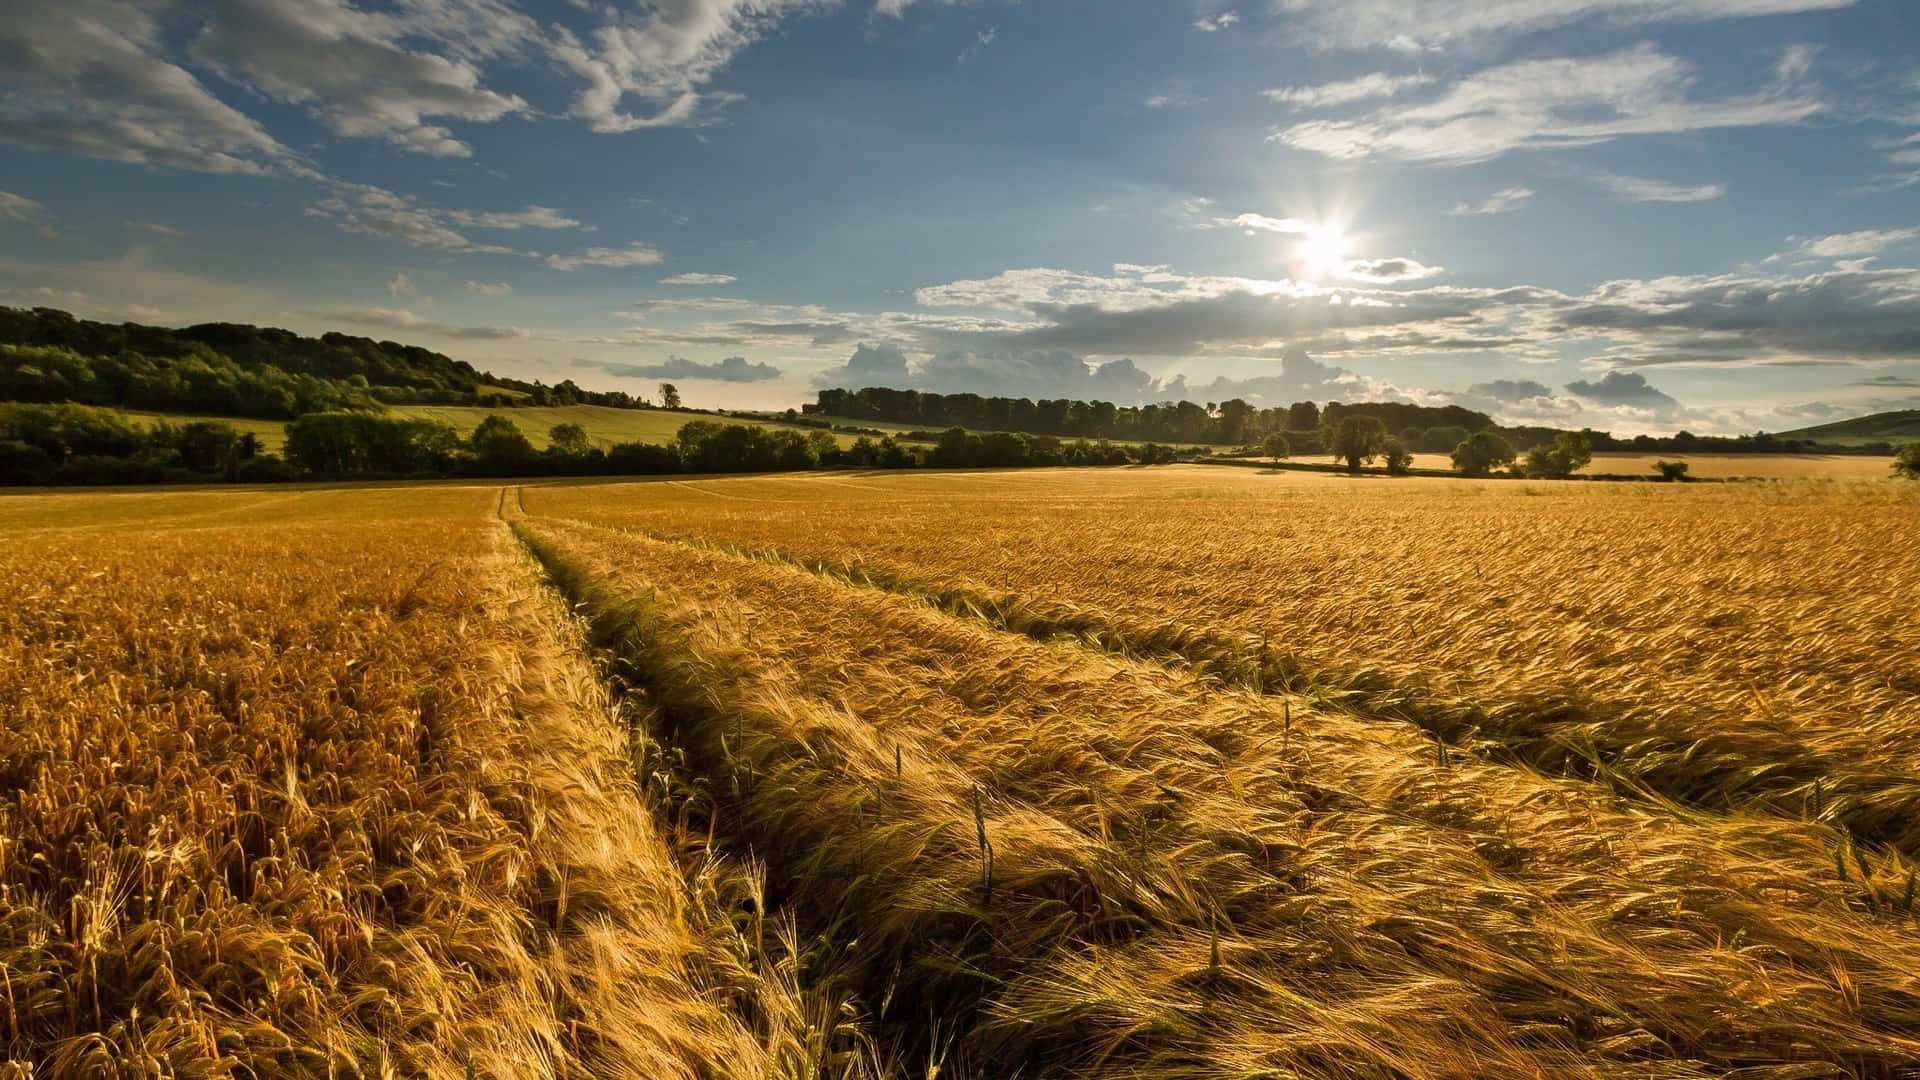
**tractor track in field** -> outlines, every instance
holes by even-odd
[[[1170,620],[1149,624],[1070,604],[935,582],[890,567],[609,525],[578,517],[530,517],[791,567],[853,587],[912,599],[953,615],[1038,641],[1071,641],[1108,654],[1155,662],[1223,685],[1292,698],[1373,721],[1415,726],[1434,740],[1436,755],[1477,755],[1494,762],[1602,785],[1618,795],[1670,812],[1722,813],[1748,809],[1791,820],[1815,820],[1835,827],[1845,843],[1892,850],[1905,863],[1920,855],[1902,844],[1897,822],[1856,820],[1860,815],[1832,804],[1813,811],[1800,793],[1838,765],[1812,756],[1765,771],[1739,799],[1711,798],[1639,773],[1633,758],[1649,754],[1691,759],[1695,747],[1677,739],[1660,743],[1644,738],[1607,748],[1569,733],[1606,722],[1623,710],[1620,706],[1574,698],[1491,706],[1467,698],[1432,695],[1419,686],[1364,672],[1350,679],[1323,673],[1271,638],[1224,632]]]

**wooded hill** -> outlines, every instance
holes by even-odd
[[[289,419],[306,413],[343,409],[377,409],[383,404],[501,405],[591,404],[631,408],[643,404],[626,392],[587,392],[568,380],[552,387],[494,375],[426,348],[332,332],[311,338],[282,329],[230,323],[207,323],[176,329],[132,323],[115,324],[80,319],[56,308],[0,308],[0,400],[49,403],[60,402],[187,413]]]

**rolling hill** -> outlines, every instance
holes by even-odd
[[[1850,445],[1884,442],[1897,444],[1920,438],[1920,410],[1896,410],[1780,433],[1780,437]]]

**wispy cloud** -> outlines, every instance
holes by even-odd
[[[603,361],[576,361],[576,366],[594,366],[616,376],[645,378],[710,380],[737,383],[761,382],[779,378],[782,373],[780,369],[764,362],[750,362],[743,356],[728,357],[716,362],[706,363],[670,355],[666,361],[650,364]]]
[[[1459,203],[1447,213],[1455,215],[1487,215],[1504,213],[1519,209],[1536,194],[1535,190],[1526,187],[1517,186],[1503,189],[1494,193],[1478,204]]]
[[[589,266],[593,267],[620,268],[657,264],[664,258],[659,251],[641,244],[633,244],[623,249],[595,247],[579,253],[547,256],[544,261],[547,265],[558,270],[569,271]]]
[[[464,287],[466,292],[474,295],[490,297],[497,297],[509,295],[513,290],[512,285],[505,283],[487,283],[472,281],[467,281]]]
[[[1469,0],[1344,0],[1338,4],[1317,0],[1276,0],[1275,8],[1286,17],[1293,37],[1300,43],[1319,49],[1372,49],[1384,45],[1412,53],[1505,35],[1516,35],[1592,20],[1604,20],[1619,27],[1638,27],[1657,22],[1697,22],[1736,17],[1770,15],[1848,7],[1856,0],[1504,0],[1498,3],[1476,3]]]
[[[1311,86],[1273,88],[1262,91],[1262,95],[1274,101],[1308,109],[1336,106],[1361,101],[1395,96],[1406,90],[1433,83],[1433,76],[1421,74],[1395,76],[1380,71],[1347,80]]]
[[[735,283],[738,279],[734,275],[690,272],[671,276],[660,280],[660,284],[682,286],[726,285]]]
[[[1229,29],[1240,22],[1240,17],[1235,11],[1227,11],[1214,15],[1204,16],[1194,21],[1191,25],[1194,30],[1207,33],[1214,33]]]
[[[1482,70],[1460,81],[1439,98],[1426,104],[1383,109],[1355,121],[1306,121],[1275,132],[1272,140],[1342,160],[1378,156],[1420,161],[1470,162],[1488,159],[1518,149],[1584,146],[1636,134],[1672,133],[1717,128],[1791,124],[1821,111],[1822,103],[1794,87],[1778,83],[1744,96],[1699,102],[1688,98],[1695,79],[1691,66],[1646,44],[1604,56],[1523,61]]]
[[[1812,256],[1838,259],[1877,256],[1888,248],[1911,240],[1920,235],[1920,227],[1888,230],[1864,230],[1809,239],[1802,243],[1801,250]]]
[[[582,228],[582,223],[551,207],[529,205],[522,211],[481,213],[455,211],[448,214],[451,220],[464,226],[496,230],[512,230],[525,228],[548,229],[565,229]]]
[[[1597,171],[1589,174],[1592,180],[1622,199],[1637,202],[1696,202],[1716,199],[1725,195],[1727,187],[1723,184],[1682,185],[1659,180]]]
[[[977,34],[975,40],[958,54],[957,61],[963,63],[967,62],[975,57],[985,48],[994,42],[997,36],[997,28],[989,27]]]
[[[0,190],[0,220],[9,220],[21,222],[32,222],[40,220],[44,214],[44,206],[38,201]]]

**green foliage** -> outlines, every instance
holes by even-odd
[[[1453,466],[1465,476],[1474,477],[1486,476],[1495,466],[1510,465],[1517,459],[1515,451],[1505,438],[1491,431],[1480,431],[1470,436],[1456,447],[1451,456]]]
[[[1543,444],[1532,447],[1526,455],[1526,471],[1529,476],[1545,478],[1564,478],[1591,463],[1592,455],[1591,440],[1585,432],[1559,432],[1551,445]]]
[[[1284,433],[1276,431],[1268,434],[1261,443],[1262,454],[1267,457],[1277,459],[1289,457],[1290,452],[1290,445]]]
[[[1907,442],[1896,454],[1892,467],[1895,474],[1911,479],[1920,479],[1920,441]]]
[[[513,475],[525,470],[535,453],[531,443],[512,420],[496,413],[482,419],[468,440],[481,471],[497,475]]]
[[[1418,452],[1442,454],[1449,453],[1462,442],[1469,438],[1470,433],[1465,427],[1451,426],[1436,426],[1425,429],[1418,438],[1408,441]]]
[[[581,425],[573,423],[563,423],[552,426],[549,431],[549,442],[552,450],[565,455],[584,455],[591,448],[586,431]]]
[[[676,385],[664,382],[659,385],[659,391],[661,399],[661,407],[670,410],[682,408],[682,401]]]
[[[1388,436],[1384,441],[1380,450],[1387,472],[1392,475],[1406,475],[1411,469],[1413,462],[1413,454],[1399,437]]]
[[[1389,436],[1385,423],[1376,417],[1358,413],[1348,413],[1322,427],[1322,442],[1328,454],[1338,460],[1344,460],[1350,472],[1358,473],[1363,463],[1370,463],[1385,450]]]
[[[403,418],[364,413],[332,412],[305,415],[286,425],[285,455],[289,461],[320,476],[339,477],[370,474],[401,475],[450,472],[463,455],[458,434],[450,426],[434,421]]]
[[[1689,466],[1686,461],[1668,461],[1663,459],[1657,461],[1652,468],[1659,473],[1662,480],[1669,482],[1680,482],[1686,480]]]

